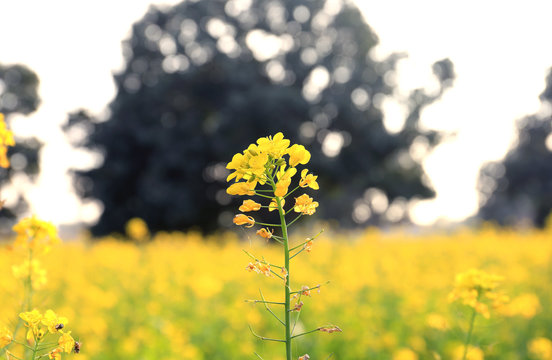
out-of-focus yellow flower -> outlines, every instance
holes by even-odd
[[[52,223],[38,219],[36,216],[23,218],[20,222],[13,226],[13,230],[17,235],[14,245],[23,248],[29,248],[36,252],[40,252],[47,253],[53,245],[60,243],[56,227]]]
[[[71,335],[71,331],[65,333],[62,331],[60,331],[62,335],[60,337],[58,340],[58,345],[62,348],[64,352],[69,353],[73,350],[75,343],[75,341]]]
[[[235,183],[229,186],[226,192],[230,195],[253,195],[255,194],[254,190],[256,186],[257,182],[256,181],[253,181],[249,182],[241,182]]]
[[[289,164],[291,167],[295,167],[299,164],[303,164],[304,165],[308,163],[310,159],[311,155],[310,155],[309,151],[307,151],[303,145],[294,144],[288,149],[289,159]]]
[[[274,230],[270,231],[266,228],[261,228],[255,233],[258,235],[262,237],[267,239],[267,240],[271,238],[273,233],[274,233]]]
[[[55,313],[55,312],[51,310],[47,310],[44,315],[41,321],[43,325],[47,326],[49,332],[51,333],[55,333],[63,329],[68,322],[68,319],[65,317],[58,317]]]
[[[300,213],[304,215],[311,215],[315,213],[316,209],[319,205],[318,202],[313,202],[312,198],[305,194],[303,194],[295,199],[294,211]]]
[[[527,293],[518,296],[512,299],[507,305],[500,308],[499,311],[502,315],[509,316],[521,316],[527,319],[534,317],[541,309],[540,299],[535,294],[531,293]]]
[[[552,360],[552,342],[550,339],[543,337],[538,337],[533,339],[527,344],[527,348],[530,355],[532,359],[539,360]]]
[[[311,252],[312,251],[313,241],[311,240],[307,242],[306,242],[304,246],[304,247],[307,252]]]
[[[503,305],[508,301],[508,297],[503,294],[496,291],[496,288],[503,279],[502,277],[476,269],[471,269],[466,272],[457,275],[455,281],[455,287],[449,295],[449,302],[458,301],[473,308],[479,313],[488,319],[490,315],[489,309],[487,304],[483,302],[485,299],[489,300],[495,309]]]
[[[247,216],[243,214],[237,214],[234,218],[233,220],[234,224],[239,225],[244,225],[249,228],[255,225],[255,221],[251,216]]]
[[[47,274],[46,270],[42,267],[41,263],[36,259],[32,259],[31,261],[25,260],[21,265],[12,265],[12,272],[15,278],[20,279],[26,279],[31,276],[32,285],[33,289],[39,289],[44,286],[47,282]]]
[[[307,354],[304,355],[299,357],[298,360],[309,360],[310,358],[311,357]]]
[[[240,211],[244,212],[257,211],[261,209],[261,204],[255,202],[255,201],[248,199],[246,200],[244,200],[242,205],[239,208]]]
[[[450,327],[448,320],[443,316],[439,314],[435,313],[431,313],[427,315],[426,319],[426,323],[428,327],[438,330],[443,331],[448,330]]]
[[[150,237],[150,233],[148,227],[146,223],[143,219],[135,217],[131,219],[126,223],[125,230],[128,237],[137,242],[144,242]]]
[[[6,346],[12,342],[13,338],[13,336],[10,330],[5,326],[0,326],[0,348],[2,348]]]
[[[48,355],[49,359],[60,360],[62,359],[61,354],[63,352],[63,348],[59,347],[58,347],[49,352]]]
[[[482,350],[480,348],[473,346],[469,345],[471,346],[468,346],[468,352],[467,350],[466,360],[484,360],[484,354]],[[460,345],[455,348],[453,355],[453,360],[462,360],[464,355],[465,347],[464,345]]]
[[[299,182],[299,186],[304,188],[305,187],[309,187],[315,190],[319,190],[319,186],[316,181],[318,176],[314,176],[313,174],[308,174],[308,169],[303,169],[301,173],[301,178]]]
[[[404,348],[394,351],[392,359],[395,360],[418,360],[418,356],[415,352],[410,349]]]
[[[342,332],[342,330],[337,326],[336,326],[330,325],[332,326],[327,326],[319,328],[320,331],[329,333],[338,332]]]
[[[7,146],[14,146],[15,142],[13,137],[13,133],[7,129],[4,115],[0,112],[0,167],[7,168],[11,165],[7,157]]]

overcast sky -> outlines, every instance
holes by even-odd
[[[502,158],[513,140],[515,120],[541,110],[538,96],[544,88],[547,71],[552,65],[552,49],[546,36],[549,32],[549,16],[552,12],[552,1],[507,2],[501,1],[470,1],[454,2],[423,0],[415,1],[380,1],[358,0],[358,5],[381,41],[375,54],[382,57],[394,51],[406,51],[410,57],[400,63],[397,79],[399,86],[398,97],[417,87],[432,86],[431,63],[446,57],[453,61],[458,78],[440,102],[429,107],[422,114],[422,124],[429,128],[457,133],[455,137],[437,147],[425,160],[424,166],[438,195],[436,199],[419,203],[412,214],[419,223],[428,225],[440,217],[451,220],[460,220],[475,213],[478,203],[475,187],[479,168],[483,162]],[[94,214],[94,205],[81,207],[73,194],[66,172],[68,166],[76,166],[79,158],[67,145],[60,127],[67,119],[67,113],[78,108],[87,108],[99,114],[115,95],[112,73],[122,67],[121,40],[128,37],[131,24],[142,17],[151,3],[178,3],[174,1],[119,0],[73,1],[68,0],[32,1],[28,0],[8,1],[0,1],[0,60],[2,64],[25,63],[40,76],[42,105],[30,118],[14,118],[13,129],[17,134],[39,136],[45,143],[42,153],[42,171],[38,187],[30,193],[33,210],[39,215],[58,224],[68,223]],[[401,122],[403,109],[391,102],[386,105],[386,122],[391,128]]]

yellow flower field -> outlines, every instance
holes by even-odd
[[[552,263],[552,230],[518,233],[488,227],[478,231],[464,230],[449,234],[413,235],[398,232],[386,233],[370,229],[360,232],[326,231],[312,243],[312,252],[305,252],[291,261],[293,287],[321,285],[319,293],[314,289],[309,297],[303,296],[304,307],[296,327],[307,331],[320,326],[337,325],[344,332],[297,338],[293,345],[295,358],[308,353],[311,359],[461,359],[470,310],[464,305],[448,302],[457,275],[475,267],[503,277],[498,288],[511,299],[504,305],[490,310],[490,317],[477,316],[468,359],[552,359]],[[42,265],[47,271],[47,282],[34,292],[33,302],[41,312],[54,307],[57,313],[69,319],[68,325],[83,347],[79,355],[63,355],[63,358],[105,359],[254,359],[255,350],[266,359],[283,359],[282,344],[259,341],[250,333],[249,326],[257,333],[270,337],[281,332],[280,325],[271,319],[262,304],[246,303],[245,299],[259,299],[259,287],[267,300],[277,301],[281,298],[282,280],[245,270],[251,259],[242,250],[255,254],[261,254],[269,261],[278,262],[281,248],[267,244],[251,230],[242,230],[236,235],[230,233],[204,238],[196,233],[160,233],[150,242],[122,242],[115,239],[65,241],[42,258]],[[25,260],[10,248],[12,240],[7,238],[0,249],[0,305],[0,324],[15,326],[22,302],[23,284],[12,276],[12,268]],[[293,232],[291,245],[303,242],[309,233]],[[9,350],[17,353],[15,346]]]

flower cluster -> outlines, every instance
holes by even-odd
[[[316,176],[307,169],[302,170],[296,187],[290,190],[293,178],[298,173],[297,166],[307,164],[311,156],[304,146],[295,144],[290,146],[290,140],[284,138],[283,133],[261,138],[241,153],[234,155],[231,162],[227,164],[227,169],[232,171],[227,178],[227,182],[234,181],[227,189],[228,195],[257,196],[264,200],[265,204],[249,199],[244,200],[239,209],[241,213],[234,216],[233,224],[251,228],[257,225],[263,226],[255,233],[266,240],[273,239],[284,247],[284,264],[280,266],[259,259],[245,251],[254,261],[247,264],[247,270],[268,276],[280,278],[284,283],[284,301],[266,301],[261,293],[262,300],[252,300],[253,303],[263,303],[268,311],[285,327],[285,339],[277,340],[257,335],[252,331],[254,335],[263,340],[284,342],[286,346],[286,360],[292,360],[292,339],[318,331],[331,333],[342,331],[337,326],[324,327],[298,334],[294,334],[299,316],[304,304],[301,300],[301,296],[310,296],[311,289],[320,289],[320,285],[313,287],[303,286],[299,291],[293,291],[290,281],[290,261],[303,251],[310,252],[312,248],[314,237],[309,238],[296,246],[290,247],[288,228],[303,215],[314,215],[319,204],[306,194],[297,196],[293,205],[285,209],[286,198],[300,188],[319,189]],[[280,223],[268,224],[257,221],[253,216],[244,214],[259,211],[265,207],[269,212],[278,211]],[[280,319],[270,308],[268,304],[284,306],[284,319]],[[299,214],[288,223],[285,216],[292,212]],[[310,356],[306,354],[298,358],[302,360],[308,360]],[[296,317],[292,325],[291,315],[292,311]],[[275,233],[274,228],[279,228],[280,232]],[[271,267],[281,270],[275,272]],[[295,299],[295,304],[290,303]]]
[[[449,295],[449,301],[452,302],[458,301],[473,308],[477,312],[481,314],[488,319],[490,316],[489,307],[486,302],[490,302],[493,308],[497,308],[509,301],[508,297],[502,293],[496,290],[497,286],[503,279],[502,277],[476,269],[471,269],[466,272],[457,275],[455,281],[455,286],[453,290]]]
[[[30,249],[33,253],[38,254],[42,253],[45,254],[49,252],[52,246],[57,244],[61,241],[58,236],[56,227],[52,223],[38,219],[36,216],[31,216],[23,219],[13,227],[13,231],[17,234],[14,245],[16,247],[24,249]]]
[[[270,211],[282,209],[285,204],[285,198],[299,188],[311,188],[318,191],[317,176],[309,173],[308,169],[302,169],[298,185],[295,189],[289,191],[293,176],[297,173],[297,166],[307,164],[311,156],[304,146],[295,144],[290,147],[290,141],[284,138],[282,132],[272,136],[264,137],[257,140],[256,144],[252,144],[244,151],[233,156],[232,161],[227,164],[227,169],[234,171],[227,177],[227,181],[235,181],[227,188],[227,193],[231,195],[249,196],[258,195],[271,200],[266,206],[247,198],[239,208],[240,212],[249,212],[258,211],[265,206]],[[293,210],[302,215],[310,215],[314,214],[319,204],[306,194],[302,194],[296,198]],[[243,225],[247,227],[253,227],[256,223],[254,218],[243,213],[235,216],[233,222],[237,225]],[[259,230],[257,234],[267,239],[271,238],[274,231],[267,228]],[[264,190],[258,189],[259,185],[268,185],[269,189]],[[269,197],[266,192],[275,194]]]
[[[7,157],[7,150],[8,146],[14,146],[15,144],[13,133],[7,129],[4,115],[0,112],[0,167],[7,168],[11,165]]]
[[[65,332],[64,330],[68,322],[67,318],[59,316],[52,310],[48,310],[42,315],[37,309],[27,312],[22,312],[19,316],[24,322],[25,327],[28,329],[26,336],[27,342],[37,350],[40,344],[48,334],[58,335],[57,344],[48,354],[49,359],[53,359],[57,360],[61,359],[61,352],[69,353],[74,352],[78,353],[80,350],[80,343],[76,342],[71,335],[71,331]]]

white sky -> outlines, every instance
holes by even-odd
[[[460,220],[475,213],[478,203],[475,189],[479,168],[484,161],[498,159],[504,155],[514,136],[514,120],[540,110],[538,96],[544,88],[547,71],[552,65],[552,49],[549,45],[549,16],[552,12],[552,1],[507,2],[503,1],[465,1],[459,2],[430,0],[408,1],[378,1],[356,0],[368,22],[381,39],[377,54],[384,55],[394,51],[406,51],[410,57],[400,63],[398,79],[402,95],[412,88],[431,86],[431,63],[446,57],[453,61],[457,79],[440,102],[429,107],[422,115],[422,123],[429,128],[456,132],[456,137],[438,146],[423,164],[437,193],[437,199],[419,203],[413,211],[414,220],[427,225],[440,217],[451,220]],[[111,74],[122,66],[121,40],[128,37],[131,25],[144,15],[150,3],[176,3],[180,1],[114,0],[79,1],[63,0],[38,1],[22,0],[0,0],[0,60],[2,64],[24,63],[39,75],[42,106],[29,118],[14,118],[12,125],[16,134],[39,136],[45,143],[42,153],[42,171],[38,185],[30,194],[33,211],[42,217],[58,224],[73,222],[93,212],[93,206],[80,207],[66,175],[67,167],[79,165],[77,153],[69,147],[60,128],[67,119],[67,113],[82,107],[99,114],[116,94]],[[391,123],[400,111],[390,106],[386,121]]]

